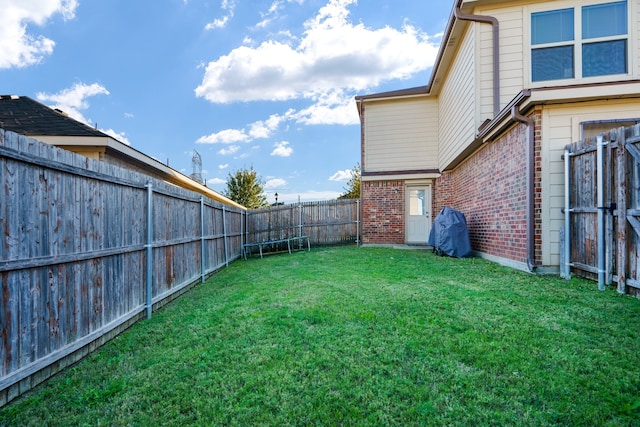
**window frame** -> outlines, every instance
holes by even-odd
[[[592,0],[577,3],[573,1],[556,1],[527,7],[525,14],[525,26],[526,47],[525,60],[527,80],[531,88],[582,83],[593,83],[624,80],[632,78],[635,62],[634,54],[635,42],[632,36],[633,30],[631,17],[635,14],[635,2],[627,0],[626,5],[627,34],[584,39],[582,29],[583,7],[602,5],[619,2],[619,0]],[[597,43],[614,41],[626,41],[626,72],[617,74],[610,74],[584,77],[583,62],[583,46]],[[564,9],[573,9],[574,33],[574,40],[549,43],[532,44],[532,18],[535,13],[558,11]],[[533,51],[539,49],[571,46],[573,50],[573,77],[548,80],[533,81]]]

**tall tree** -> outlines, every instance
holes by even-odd
[[[224,193],[225,196],[249,209],[254,209],[263,207],[267,205],[267,200],[263,190],[264,184],[252,166],[250,169],[240,169],[232,173],[230,172],[227,179],[227,187]]]
[[[351,176],[344,190],[346,192],[339,196],[338,199],[347,199],[360,198],[361,169],[359,161],[351,171]]]

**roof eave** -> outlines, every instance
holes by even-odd
[[[448,52],[450,38],[453,32],[454,26],[456,19],[454,15],[455,8],[461,7],[464,0],[456,0],[451,10],[440,46],[434,63],[429,81],[427,85],[401,90],[364,95],[354,97],[358,105],[364,102],[389,100],[400,99],[423,96],[427,95],[431,95],[436,82],[436,79],[440,71],[446,52]]]
[[[427,86],[421,86],[405,89],[378,93],[366,95],[358,96],[355,97],[356,101],[374,101],[378,100],[401,99],[419,96],[423,96],[428,94],[428,90]]]

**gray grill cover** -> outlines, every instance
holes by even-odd
[[[445,254],[454,257],[466,257],[471,256],[472,252],[465,216],[460,212],[446,205],[435,219],[430,232],[428,240],[428,244],[434,247],[434,252],[441,254]]]

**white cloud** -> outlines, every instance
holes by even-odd
[[[384,80],[407,77],[432,65],[436,58],[440,35],[429,37],[407,24],[400,30],[388,27],[372,29],[360,24],[355,25],[350,22],[348,6],[354,4],[355,0],[330,0],[314,17],[305,23],[306,30],[297,45],[293,44],[295,37],[287,33],[288,41],[283,43],[272,40],[264,41],[256,47],[242,46],[208,64],[201,85],[196,88],[196,94],[214,102],[266,100],[305,99],[308,105],[297,110],[292,109],[246,125],[246,129],[229,129],[200,138],[199,143],[224,143],[247,142],[261,138],[270,138],[283,122],[291,121],[305,125],[359,125],[359,119],[353,96],[360,90],[376,85]],[[297,0],[275,0],[263,17],[276,15],[286,2],[301,2]]]
[[[267,27],[270,23],[276,19],[277,13],[282,7],[282,4],[285,2],[282,0],[274,0],[267,12],[260,12],[260,14],[263,19],[255,25],[255,28],[261,29]]]
[[[200,137],[195,143],[209,144],[213,144],[220,143],[229,144],[239,142],[246,142],[250,140],[249,136],[244,132],[244,129],[240,130],[234,129],[225,129],[225,130],[205,136]]]
[[[255,27],[259,29],[261,29],[267,27],[273,20],[273,18],[266,18],[256,24]]]
[[[230,146],[222,149],[217,152],[219,154],[224,156],[233,154],[239,151],[240,147],[236,145],[232,145]]]
[[[208,185],[214,186],[217,185],[221,185],[226,183],[226,180],[225,180],[218,178],[211,178],[206,181]]]
[[[268,138],[271,134],[273,130],[268,128],[263,121],[259,121],[251,124],[250,129],[249,135],[250,134],[252,138]]]
[[[216,29],[225,27],[231,16],[227,15],[222,18],[216,19],[210,23],[206,24],[205,29],[208,30]]]
[[[226,11],[226,14],[221,18],[216,19],[210,23],[206,24],[205,30],[210,30],[215,29],[224,28],[229,21],[229,20],[233,18],[234,14],[235,6],[235,1],[229,0],[222,0],[221,5],[222,10]]]
[[[13,0],[1,0],[0,5],[0,14],[2,21],[0,28],[0,68],[24,67],[38,63],[46,56],[51,54],[55,45],[54,41],[42,35],[34,35],[27,30],[30,23],[40,26],[44,25],[51,17],[57,14],[61,14],[65,20],[73,19],[78,5],[77,0],[45,0],[35,1]]]
[[[49,94],[41,92],[36,94],[36,98],[43,103],[48,102],[52,102],[51,107],[62,111],[74,119],[90,126],[95,126],[90,119],[86,119],[82,111],[88,109],[90,105],[88,101],[89,98],[98,95],[110,95],[109,91],[102,85],[95,83],[89,85],[82,83],[76,83],[71,87],[54,94]],[[127,145],[132,145],[126,136],[125,132],[118,132],[111,128],[99,128],[100,131]],[[126,112],[124,117],[128,117]]]
[[[286,185],[287,184],[286,180],[279,178],[273,178],[265,182],[264,189],[271,189],[280,188]]]
[[[264,28],[277,19],[279,15],[279,11],[284,8],[285,3],[292,3],[303,4],[305,0],[274,0],[269,8],[267,12],[260,12],[260,16],[264,19],[254,26],[257,28]]]
[[[273,14],[277,12],[282,6],[282,4],[285,2],[282,0],[275,0],[271,5],[267,13],[268,14]]]
[[[293,153],[293,148],[288,146],[290,142],[284,141],[277,143],[274,144],[275,149],[271,152],[271,156],[288,157]]]
[[[126,136],[124,132],[119,133],[114,130],[110,128],[108,129],[101,129],[99,130],[119,141],[127,145],[131,145],[131,143]]]
[[[276,100],[287,100],[295,97],[299,90],[296,86],[300,85],[300,76],[303,72],[297,68],[302,65],[300,55],[288,46],[274,41],[268,41],[263,43],[255,49],[245,46],[238,47],[228,54],[207,65],[203,82],[196,89],[196,95],[215,103],[226,103],[236,101]],[[283,84],[286,80],[290,81],[291,85]]]
[[[134,118],[135,117],[133,113],[131,113],[125,112],[124,115],[125,118],[130,119]]]
[[[292,119],[295,110],[291,109],[283,115],[273,114],[267,119],[254,122],[248,125],[249,129],[248,135],[244,129],[227,129],[201,137],[195,143],[208,144],[222,143],[229,144],[240,142],[249,142],[255,139],[262,139],[270,137],[283,121]]]
[[[223,164],[218,165],[218,169],[222,170],[228,168],[229,166],[229,164],[227,163]]]
[[[248,125],[249,130],[248,135],[244,129],[238,130],[229,129],[200,138],[197,143],[219,143],[248,142],[255,139],[268,138],[276,131],[283,122],[293,121],[307,125],[359,125],[359,120],[353,96],[347,94],[342,90],[338,89],[309,96],[313,99],[314,103],[308,107],[300,110],[289,109],[283,114],[271,114],[268,119],[254,122]]]
[[[353,172],[349,169],[345,169],[347,170],[340,170],[336,172],[330,177],[329,178],[330,181],[348,181],[351,177],[351,173]]]
[[[305,23],[305,31],[297,45],[270,40],[266,40],[256,47],[240,46],[208,64],[201,83],[195,90],[197,96],[202,97],[214,103],[226,103],[238,101],[283,100],[306,97],[340,88],[347,90],[361,90],[375,86],[384,81],[407,78],[416,73],[425,70],[434,63],[438,47],[428,36],[410,25],[406,25],[400,30],[389,27],[374,29],[350,22],[348,6],[354,4],[356,0],[330,0],[328,4],[321,8],[316,16]]]
[[[76,83],[71,88],[65,89],[55,94],[49,94],[41,92],[36,94],[37,99],[42,102],[54,102],[53,108],[62,110],[71,117],[83,123],[91,125],[81,112],[81,110],[85,110],[89,108],[88,98],[97,95],[110,95],[109,91],[101,85],[97,83],[89,85],[81,83]]]
[[[279,126],[282,121],[286,119],[286,117],[278,114],[272,114],[267,120],[261,121],[257,121],[249,125],[250,127],[249,135],[254,139],[261,138],[267,138],[271,136],[272,132],[276,130]]]
[[[345,125],[354,125],[359,124],[359,119],[355,102],[354,97],[346,94],[343,90],[337,89],[338,90],[329,91],[313,96],[315,102],[310,106],[289,115],[299,123],[310,125],[326,125],[330,124]]]

